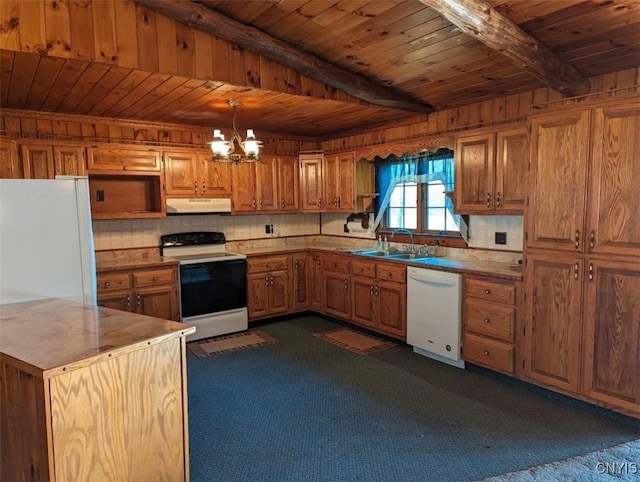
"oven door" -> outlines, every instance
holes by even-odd
[[[195,316],[209,314],[247,307],[246,266],[246,258],[226,261],[217,261],[180,265],[180,283],[181,317],[183,319]]]

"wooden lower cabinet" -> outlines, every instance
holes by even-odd
[[[309,285],[310,295],[310,306],[313,311],[324,312],[324,290],[323,257],[320,252],[311,252],[310,257],[311,266],[310,267],[310,281]]]
[[[513,376],[515,372],[515,341],[518,299],[518,281],[465,275],[463,311],[463,358],[469,362]]]
[[[587,256],[531,251],[527,257],[527,303],[527,317],[525,333],[525,378],[540,385],[640,418],[640,326],[640,261],[629,258],[609,259],[605,257]]]
[[[98,305],[109,308],[132,312],[175,321],[179,321],[178,279],[177,267],[142,269],[133,270],[127,269],[101,272],[97,274],[98,293]]]
[[[370,261],[354,260],[352,264],[352,299],[351,322],[399,339],[406,340],[406,267],[398,265],[383,264]]]
[[[296,312],[308,309],[311,305],[311,295],[309,275],[311,264],[311,256],[306,252],[304,253],[297,253],[292,255],[293,279],[293,303],[292,310]]]
[[[333,255],[325,255],[323,258],[323,275],[324,313],[348,320],[351,318],[351,289],[350,260],[347,256]]]
[[[590,258],[587,260],[586,275],[585,303],[582,367],[582,394],[589,399],[627,414],[640,418],[640,263],[637,259],[611,260]]]
[[[247,264],[248,274],[247,279],[248,291],[248,315],[250,321],[276,315],[289,313],[292,305],[290,301],[291,293],[291,256],[287,255],[250,257]]]

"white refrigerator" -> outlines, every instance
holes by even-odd
[[[0,304],[56,297],[96,305],[96,277],[95,258],[89,196],[88,178],[62,176],[54,180],[0,179]]]

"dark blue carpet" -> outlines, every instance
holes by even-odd
[[[639,422],[553,396],[476,371],[460,370],[414,354],[408,346],[399,346],[370,356],[359,356],[315,338],[312,333],[340,326],[329,320],[310,315],[293,321],[283,321],[258,327],[280,341],[276,344],[200,359],[188,352],[188,380],[191,481],[457,481],[476,480],[598,450],[640,437]]]

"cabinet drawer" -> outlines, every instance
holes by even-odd
[[[378,279],[391,281],[402,282],[406,282],[406,266],[399,266],[392,264],[377,264],[376,270]]]
[[[248,261],[248,272],[253,273],[277,270],[288,270],[289,264],[290,256],[274,256],[273,257],[263,258],[250,258]]]
[[[349,273],[351,264],[349,259],[345,255],[344,257],[334,256],[325,256],[323,264],[324,269],[327,270]]]
[[[114,272],[97,274],[97,286],[98,292],[103,292],[121,290],[128,290],[131,286],[131,280],[129,272],[123,271],[118,272]]]
[[[375,263],[358,261],[352,261],[352,274],[360,276],[375,277],[376,269]]]
[[[499,302],[512,304],[516,304],[516,288],[514,284],[507,282],[502,283],[498,281],[489,280],[469,277],[465,277],[465,296],[470,296],[495,302]]]
[[[514,347],[510,344],[474,335],[469,333],[465,333],[463,347],[464,359],[469,362],[484,366],[508,374],[513,374],[514,370]]]
[[[177,280],[177,270],[174,268],[169,268],[165,269],[159,269],[138,271],[133,273],[134,285],[136,287],[153,286],[153,285],[173,283]]]
[[[500,305],[495,303],[491,303],[469,297],[465,301],[465,330],[470,330],[474,332],[503,340],[509,342],[514,342],[515,310],[515,306]]]

